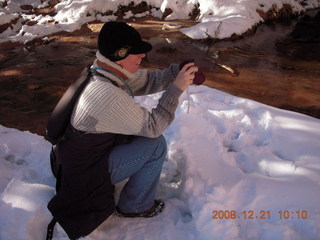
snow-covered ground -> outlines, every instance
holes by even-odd
[[[190,109],[188,114],[188,96],[185,92],[181,97],[181,104],[177,111],[176,118],[172,125],[164,132],[169,148],[168,156],[163,169],[158,195],[166,201],[166,210],[160,215],[151,219],[126,219],[112,216],[85,239],[90,240],[105,239],[116,240],[121,239],[164,240],[181,239],[210,240],[215,239],[272,240],[276,239],[293,240],[316,240],[320,237],[320,120],[304,115],[275,108],[250,100],[233,96],[220,91],[203,86],[191,86],[189,90]],[[41,136],[0,126],[0,240],[44,240],[47,225],[51,219],[51,216],[45,205],[54,194],[54,179],[50,173],[49,158],[50,144]],[[161,93],[150,96],[136,98],[142,105],[149,109],[155,105]],[[64,240],[68,239],[62,228],[57,225],[54,240]],[[116,186],[118,195],[123,183]]]
[[[131,11],[126,12],[125,19],[130,17],[137,18],[147,16],[162,17],[166,9],[170,8],[173,12],[165,18],[166,20],[181,19],[188,19],[192,13],[196,6],[198,6],[199,12],[198,24],[193,27],[181,29],[181,32],[194,39],[203,39],[209,36],[220,39],[229,37],[233,34],[237,34],[241,35],[254,26],[264,21],[258,12],[267,12],[273,8],[274,14],[284,6],[289,5],[294,13],[299,13],[308,9],[316,8],[320,6],[320,0],[222,0],[177,0],[173,1],[165,0],[146,0],[145,2],[152,7],[152,10],[134,15]],[[64,31],[74,31],[80,28],[84,24],[96,20],[104,22],[117,19],[114,14],[117,10],[119,5],[127,6],[132,2],[137,5],[142,2],[139,0],[113,0],[109,1],[101,0],[61,0],[55,7],[54,14],[34,14],[40,10],[49,7],[52,0],[0,0],[0,26],[7,24],[6,30],[1,33],[0,38],[0,42],[11,41],[29,41],[37,37],[42,37],[55,32]]]
[[[296,113],[275,108],[250,100],[233,96],[220,91],[203,86],[191,86],[189,90],[190,95],[184,94],[174,122],[164,133],[170,149],[163,170],[158,195],[166,201],[166,211],[153,219],[124,219],[113,215],[96,230],[84,239],[90,240],[107,239],[134,239],[151,240],[191,239],[200,240],[213,239],[272,240],[276,239],[293,240],[315,240],[320,238],[320,120]],[[0,126],[0,240],[44,240],[47,225],[52,218],[46,207],[48,201],[54,194],[55,181],[50,171],[49,160],[50,144],[41,136]],[[320,6],[320,0],[297,1],[293,0],[193,0],[185,1],[151,0],[145,2],[157,8],[149,12],[135,16],[129,11],[127,17],[139,17],[146,15],[161,17],[166,8],[170,8],[174,11],[166,19],[187,19],[195,4],[199,3],[200,14],[198,26],[180,30],[194,39],[210,36],[220,38],[228,37],[234,33],[241,34],[263,20],[255,10],[268,11],[273,5],[279,8],[285,4],[290,4],[296,12]],[[50,1],[30,0],[0,0],[0,25],[12,23],[0,36],[0,41],[27,41],[59,31],[74,31],[86,23],[97,19],[102,21],[115,20],[115,15],[103,16],[100,12],[116,11],[119,4],[128,5],[132,0],[105,1],[101,0],[62,0],[56,6],[55,16],[27,14],[30,10],[23,10],[21,6],[32,5],[33,9],[47,7]],[[137,98],[143,106],[150,108],[155,105],[160,94]],[[62,228],[57,225],[54,240],[64,240],[68,238]],[[32,20],[35,24],[31,26],[25,24],[27,19]],[[190,102],[190,110],[188,114],[188,98]],[[118,184],[117,195],[122,185]]]

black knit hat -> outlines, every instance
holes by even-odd
[[[98,48],[100,53],[105,57],[112,61],[116,61],[121,60],[125,58],[130,54],[138,54],[145,53],[149,52],[152,48],[151,44],[142,40],[140,35],[137,30],[130,26],[124,22],[106,22],[103,26],[99,34],[98,41]]]

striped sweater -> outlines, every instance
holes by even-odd
[[[129,78],[125,81],[130,87],[134,95],[144,95],[164,91],[156,106],[151,112],[137,104],[131,96],[128,88],[116,75],[100,70],[96,70],[106,77],[102,77],[97,75],[92,76],[89,82],[77,102],[71,118],[71,123],[76,129],[90,133],[103,133],[107,132],[128,135],[138,135],[152,138],[160,136],[173,120],[182,90],[178,88],[172,83],[180,70],[177,64],[170,65],[167,69],[161,70],[140,70],[133,74],[123,69],[118,65],[105,58],[98,52],[97,57],[99,60],[110,66],[119,70]],[[111,83],[111,81],[117,82],[118,87]],[[92,67],[97,67],[96,60]]]

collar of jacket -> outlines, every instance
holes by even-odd
[[[97,64],[98,66],[103,68],[117,75],[123,79],[126,80],[129,78],[123,73],[117,69],[109,65],[104,63],[98,59],[97,60]]]

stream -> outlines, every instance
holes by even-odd
[[[320,119],[320,34],[317,29],[320,25],[320,14],[318,10],[308,12],[305,16],[285,23],[267,24],[260,25],[254,34],[234,41],[202,42],[191,42],[174,39],[153,38],[149,40],[156,50],[148,55],[148,63],[153,67],[164,67],[173,62],[178,62],[182,59],[194,58],[201,71],[205,73],[207,78],[206,85],[240,97],[244,97],[277,107],[296,111],[311,115]],[[239,73],[237,76],[213,63],[212,61],[228,66]]]
[[[157,21],[141,20],[131,23],[141,32],[143,37],[153,45],[153,49],[143,61],[142,66],[148,68],[165,68],[171,63],[178,63],[186,59],[194,58],[197,65],[206,76],[205,85],[224,91],[233,95],[250,99],[276,107],[295,111],[315,117],[320,119],[320,34],[318,30],[320,21],[320,10],[313,10],[308,12],[303,16],[288,22],[268,23],[260,25],[253,34],[234,40],[215,41],[211,39],[203,41],[192,41],[186,37],[182,37],[178,30],[173,35],[160,29],[164,21]],[[102,23],[92,23],[73,33],[58,33],[41,40],[36,40],[28,44],[4,43],[0,45],[0,124],[5,126],[33,132],[41,135],[45,134],[46,123],[56,103],[72,81],[76,79],[83,67],[92,62],[95,57],[97,36]],[[236,71],[236,75],[221,66],[226,66]]]

